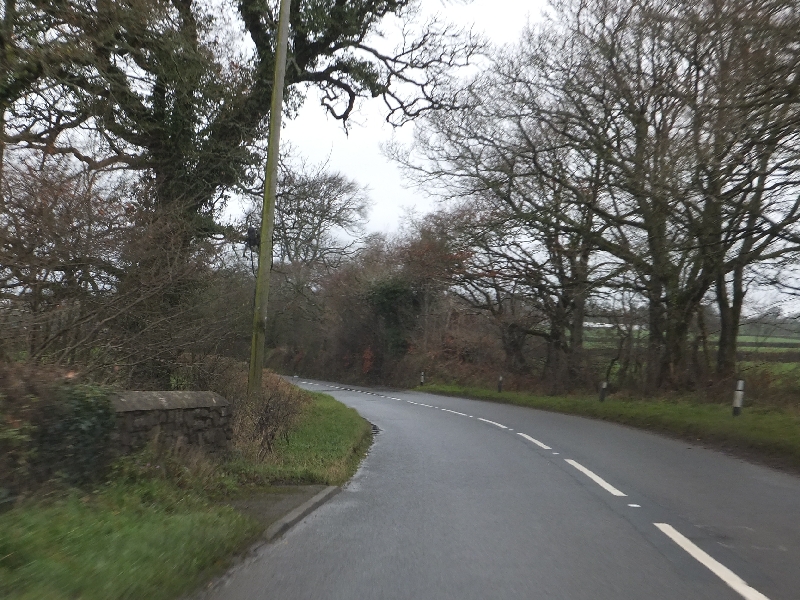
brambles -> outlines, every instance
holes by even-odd
[[[247,365],[240,361],[219,357],[209,357],[198,369],[198,381],[204,388],[217,392],[230,402],[233,413],[233,428],[232,449],[250,460],[263,460],[268,453],[272,452],[277,439],[285,438],[310,401],[308,393],[288,383],[275,373],[264,371],[261,392],[249,397],[247,393]]]

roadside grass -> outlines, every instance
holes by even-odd
[[[433,383],[418,390],[444,395],[465,397],[595,418],[660,432],[691,440],[720,445],[732,450],[795,469],[800,468],[800,412],[795,408],[745,406],[742,414],[734,419],[729,405],[694,402],[685,398],[675,399],[667,398],[647,400],[608,398],[601,404],[596,397],[563,396],[559,397],[541,396],[518,392],[498,392],[493,390],[455,385]]]
[[[150,450],[119,460],[109,483],[90,493],[73,489],[46,498],[32,499],[0,515],[0,597],[10,600],[127,599],[172,599],[192,589],[202,580],[226,567],[231,557],[252,543],[262,532],[256,521],[221,503],[225,499],[268,490],[272,483],[342,484],[352,476],[371,442],[371,426],[355,412],[325,394],[315,394],[295,427],[276,446],[274,453],[261,463],[235,458],[219,464],[197,455],[179,456],[157,455]]]
[[[259,472],[272,483],[320,483],[330,485],[341,485],[352,476],[371,443],[371,425],[353,409],[345,407],[330,396],[320,393],[311,393],[314,400],[307,409],[303,419],[287,438],[279,441],[273,454],[257,467]]]
[[[143,598],[166,599],[174,597],[198,583],[198,578],[205,570],[224,565],[226,557],[254,539],[259,532],[255,523],[229,508],[215,505],[194,494],[182,494],[180,498],[165,484],[146,486],[125,486],[86,496],[74,491],[68,497],[49,502],[33,503],[0,516],[0,556],[0,596],[12,600]]]

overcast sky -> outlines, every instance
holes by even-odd
[[[290,143],[298,153],[313,162],[329,161],[330,168],[339,171],[367,187],[374,203],[368,226],[368,230],[389,232],[396,230],[405,212],[410,209],[420,213],[427,212],[435,203],[422,192],[406,187],[398,167],[381,154],[381,145],[396,136],[403,142],[410,141],[412,133],[410,124],[397,131],[386,123],[383,102],[378,99],[362,103],[353,118],[348,136],[343,130],[340,123],[328,117],[312,91],[296,118],[285,122],[281,141]],[[466,4],[451,2],[443,4],[437,0],[422,0],[424,7],[432,13],[437,12],[450,21],[463,26],[474,26],[475,31],[484,33],[494,44],[515,42],[527,22],[537,20],[545,4],[544,0],[475,0]]]

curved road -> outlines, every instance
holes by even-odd
[[[230,575],[208,594],[215,600],[405,599],[724,600],[796,600],[800,598],[800,478],[748,463],[717,452],[618,425],[517,407],[413,392],[385,392],[295,379],[303,388],[327,392],[358,411],[381,430],[360,471],[342,492]]]

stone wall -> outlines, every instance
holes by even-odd
[[[116,412],[116,429],[113,435],[113,441],[117,451],[123,454],[140,449],[157,435],[159,443],[168,447],[196,446],[212,454],[225,451],[231,438],[231,419],[229,403],[221,396],[212,392],[198,392],[176,391],[169,392],[127,391],[119,393],[112,401]]]

